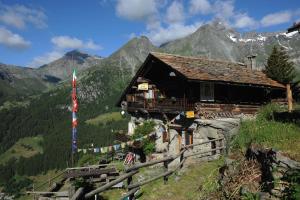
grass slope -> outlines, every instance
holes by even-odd
[[[267,148],[271,148],[282,151],[292,159],[300,161],[300,128],[298,124],[292,123],[286,123],[280,122],[273,120],[273,111],[281,110],[275,105],[270,104],[261,109],[256,119],[254,120],[249,120],[242,122],[239,135],[238,134],[233,143],[233,148],[245,150],[251,143],[259,144]]]
[[[36,136],[34,137],[27,137],[20,139],[10,148],[4,153],[0,155],[0,164],[6,163],[6,162],[12,158],[16,158],[17,159],[21,157],[21,156],[27,158],[31,157],[37,154],[38,153],[42,153],[43,151],[41,144],[42,140],[43,142],[43,137],[41,136]]]
[[[223,159],[213,161],[209,162],[205,162],[191,165],[185,168],[179,173],[170,176],[167,184],[164,183],[162,178],[151,183],[141,187],[140,193],[140,197],[137,199],[144,200],[185,200],[204,199],[208,199],[212,193],[216,190],[218,186],[217,181],[218,171],[219,167],[224,163]],[[103,198],[108,200],[113,199],[120,199],[121,196],[127,192],[125,190],[117,189],[113,189],[102,193]],[[150,172],[145,169],[140,173],[144,175]],[[138,177],[141,177],[139,173]],[[135,183],[138,180],[134,180]]]
[[[122,120],[122,116],[121,116],[120,112],[112,112],[108,113],[102,114],[94,118],[87,120],[86,121],[87,124],[96,125],[101,125],[101,124],[105,125],[109,122],[115,121],[119,121]]]

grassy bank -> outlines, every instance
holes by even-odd
[[[233,148],[245,150],[250,143],[254,143],[259,144],[267,148],[272,148],[283,152],[291,158],[300,161],[300,127],[293,123],[286,123],[275,121],[272,116],[273,111],[277,111],[279,108],[273,105],[268,105],[261,110],[255,120],[249,120],[242,122],[239,135],[235,139],[233,142]]]
[[[217,190],[218,186],[217,181],[218,171],[219,167],[223,164],[223,159],[213,161],[193,164],[183,169],[180,173],[176,173],[169,177],[168,183],[164,185],[163,179],[156,180],[142,187],[139,193],[138,199],[143,200],[156,200],[160,199],[167,200],[184,200],[205,199],[212,198],[211,194]],[[124,190],[110,190],[102,194],[103,199],[118,199],[127,192]],[[148,173],[146,169],[143,173]],[[140,177],[140,173],[138,176]],[[218,199],[217,197],[214,199]]]

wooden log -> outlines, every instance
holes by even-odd
[[[98,169],[90,168],[92,169],[84,170],[85,171],[77,170],[72,170],[64,174],[64,177],[67,178],[72,178],[85,177],[98,176],[102,174],[115,173],[116,171],[116,169],[114,168],[110,168]]]
[[[137,187],[135,188],[131,189],[133,190],[128,191],[128,193],[127,193],[120,198],[120,200],[124,200],[125,198],[135,194],[135,192],[137,192],[140,188],[141,187]]]
[[[199,143],[195,143],[193,144],[184,146],[184,148],[188,148],[196,146],[205,144],[216,141],[224,140],[224,138],[219,138],[215,139],[203,142]]]
[[[104,167],[108,166],[110,164],[100,164],[98,165],[91,165],[83,167],[76,167],[70,168],[66,168],[66,171],[73,170],[89,169],[92,169]]]
[[[84,192],[84,188],[83,187],[79,187],[81,188],[78,188],[74,195],[72,196],[70,200],[77,200],[81,199],[81,195],[82,196]]]
[[[175,169],[171,170],[170,170],[159,175],[148,180],[138,183],[133,184],[128,186],[128,189],[132,189],[138,187],[139,187],[146,184],[156,180],[163,177],[171,175],[173,173],[180,168],[180,167],[184,162],[187,159],[183,159],[180,163]]]
[[[104,185],[104,186],[98,188],[88,193],[84,196],[85,198],[86,199],[87,199],[95,195],[96,194],[100,193],[108,189],[122,181],[128,178],[129,177],[133,176],[135,174],[139,172],[137,171],[133,171],[131,172],[130,172],[121,176],[117,179]]]
[[[174,159],[178,157],[177,155],[175,156],[169,156],[161,159],[155,160],[149,162],[133,165],[133,166],[126,169],[126,172],[128,172],[139,169],[140,168],[149,166],[160,163],[166,161],[174,160]]]
[[[44,195],[54,195],[58,197],[68,197],[68,191],[55,192],[51,192],[37,191],[29,191],[25,193],[29,194],[33,194]]]
[[[156,180],[165,176],[167,176],[173,173],[175,171],[173,170],[169,170],[171,171],[164,172],[164,173],[150,179],[139,183],[132,184],[128,186],[128,189],[130,189],[134,188],[139,187],[146,184]]]
[[[197,155],[202,154],[208,153],[218,150],[224,149],[226,147],[222,146],[224,147],[220,147],[205,151],[201,152],[202,151],[194,153],[188,155],[184,155],[184,158],[186,158]]]
[[[293,105],[292,92],[290,85],[291,84],[287,84],[286,87],[287,96],[288,104],[288,112],[292,112],[293,108]]]

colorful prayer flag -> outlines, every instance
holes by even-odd
[[[108,150],[110,153],[113,149],[113,147],[111,146],[110,147],[109,145]]]
[[[107,153],[108,147],[101,147],[101,153]]]
[[[77,80],[75,68],[73,72],[72,85],[74,89],[76,86],[76,80]]]
[[[121,147],[123,150],[126,146],[126,143],[121,143]]]
[[[78,112],[78,103],[77,99],[73,99],[73,105],[72,112]]]
[[[117,144],[113,146],[115,151],[116,151],[120,149],[120,144]]]
[[[72,126],[73,128],[77,127],[78,123],[76,113],[74,112],[72,112]]]
[[[78,129],[74,128],[72,130],[72,151],[74,154],[77,150],[77,130]]]

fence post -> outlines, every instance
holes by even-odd
[[[180,163],[181,163],[179,167],[181,169],[183,167],[183,163],[182,162],[184,158],[184,153],[183,151],[180,155]]]
[[[132,184],[133,179],[131,175],[130,177],[127,178],[127,185],[128,187],[131,183]],[[134,194],[135,193],[131,194],[128,198],[130,199],[128,200],[134,200],[135,199]],[[130,189],[127,190],[130,191]]]
[[[164,161],[164,171],[167,172],[168,170],[168,161]],[[164,176],[164,184],[167,184],[168,178],[168,176]]]

